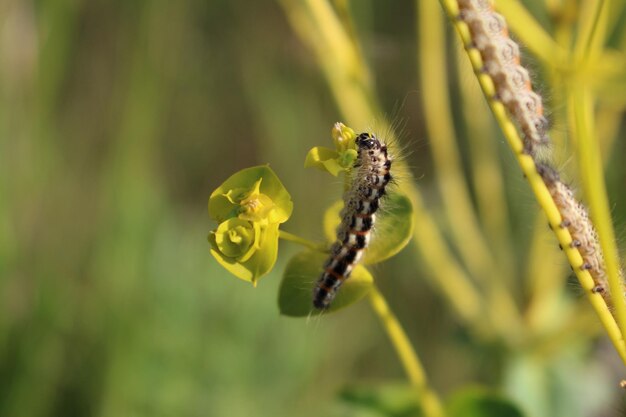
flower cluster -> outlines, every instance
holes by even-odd
[[[270,271],[275,263],[277,256],[279,232],[279,225],[289,219],[293,208],[291,197],[271,168],[265,165],[244,169],[231,176],[210,195],[208,206],[209,216],[218,222],[217,228],[209,233],[208,239],[211,246],[211,253],[219,263],[238,278],[252,282],[255,286],[258,278]]]

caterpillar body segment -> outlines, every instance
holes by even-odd
[[[313,291],[313,306],[318,309],[325,309],[329,307],[341,285],[349,278],[353,269],[360,260],[370,241],[371,233],[375,223],[380,200],[385,195],[386,187],[392,178],[390,173],[392,161],[388,154],[387,146],[372,134],[368,133],[362,133],[357,136],[356,141],[358,155],[353,168],[351,185],[344,195],[344,207],[340,214],[341,222],[337,229],[337,241],[331,246],[330,255],[323,267],[323,271]]]
[[[522,133],[524,144],[524,152],[534,157],[539,148],[547,145],[549,141],[547,136],[548,122],[544,114],[544,109],[541,96],[533,90],[532,85],[528,71],[521,65],[519,45],[510,37],[507,23],[503,16],[494,11],[492,4],[489,0],[458,0],[459,10],[459,19],[465,22],[471,34],[472,42],[470,46],[478,50],[482,58],[484,66],[482,70],[492,78],[497,93],[494,98],[501,101]]]

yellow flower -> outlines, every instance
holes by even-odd
[[[221,223],[216,230],[212,233],[216,247],[222,255],[240,262],[246,262],[255,252],[261,246],[259,245],[261,231],[260,224],[236,218],[232,218]]]
[[[273,171],[267,166],[258,166],[239,171],[231,176],[210,195],[208,207],[210,217],[217,221],[218,227],[208,235],[208,239],[211,246],[210,252],[217,261],[232,274],[255,285],[258,279],[269,272],[276,262],[280,223],[287,221],[291,214],[293,205],[289,194]]]

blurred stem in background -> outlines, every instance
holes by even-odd
[[[626,332],[626,300],[624,296],[624,285],[620,267],[606,188],[602,158],[600,152],[600,140],[596,135],[594,107],[596,99],[584,77],[572,77],[579,78],[572,86],[568,98],[568,114],[570,122],[570,131],[577,146],[576,153],[578,160],[581,180],[586,198],[597,229],[602,250],[611,293],[616,295],[613,300],[614,312],[621,331],[623,345]],[[607,31],[608,1],[598,0],[586,3],[592,11],[584,10],[579,25],[579,36],[572,52],[571,63],[577,68],[586,68],[601,55]]]
[[[448,86],[444,20],[435,1],[419,1],[415,2],[417,10],[418,48],[420,89],[424,100],[423,106],[426,125],[434,158],[440,193],[443,197],[443,204],[455,244],[456,249],[460,254],[472,277],[480,283],[483,291],[487,293],[487,312],[492,324],[510,344],[519,339],[520,319],[518,309],[506,285],[508,280],[502,278],[515,276],[512,270],[504,271],[495,261],[480,229],[470,198],[455,137]],[[494,206],[492,201],[490,212],[505,213],[505,206]],[[477,189],[491,190],[491,184],[476,184]]]
[[[468,143],[469,147],[473,190],[476,195],[477,207],[481,223],[495,253],[495,257],[500,269],[508,272],[501,278],[510,286],[516,274],[511,274],[518,264],[512,256],[511,231],[508,222],[510,215],[507,205],[504,180],[504,173],[499,158],[498,146],[494,146],[492,136],[494,132],[489,115],[489,110],[485,103],[479,87],[468,75],[471,71],[471,67],[465,58],[463,49],[459,45],[456,49],[457,76],[461,95],[463,120],[466,127],[466,137],[473,138]]]

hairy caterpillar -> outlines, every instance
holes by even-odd
[[[369,243],[371,230],[375,222],[375,214],[379,207],[379,201],[385,194],[385,188],[392,178],[390,172],[392,162],[387,151],[387,146],[373,135],[368,133],[361,133],[356,137],[357,155],[352,175],[352,184],[344,195],[344,207],[341,213],[341,222],[337,230],[337,239],[331,248],[331,253],[324,265],[324,270],[313,291],[313,306],[318,309],[327,309],[333,300],[338,290],[345,280],[349,278],[354,267],[359,261]]]
[[[502,102],[523,133],[525,152],[531,155],[535,155],[537,148],[548,141],[547,135],[548,121],[544,115],[544,110],[541,96],[533,91],[528,71],[520,65],[520,54],[519,45],[509,37],[508,28],[504,17],[494,11],[492,5],[489,0],[458,0],[460,12],[459,18],[466,23],[472,36],[473,46],[480,52],[484,65],[483,70],[492,78],[496,91],[496,98]]]
[[[592,224],[585,206],[576,199],[571,188],[562,182],[557,171],[548,164],[537,164],[537,170],[547,187],[561,215],[562,220],[561,227],[567,228],[572,237],[571,247],[577,248],[583,259],[582,269],[588,270],[595,284],[593,291],[601,294],[607,305],[611,307],[611,299],[603,255],[595,228]]]

